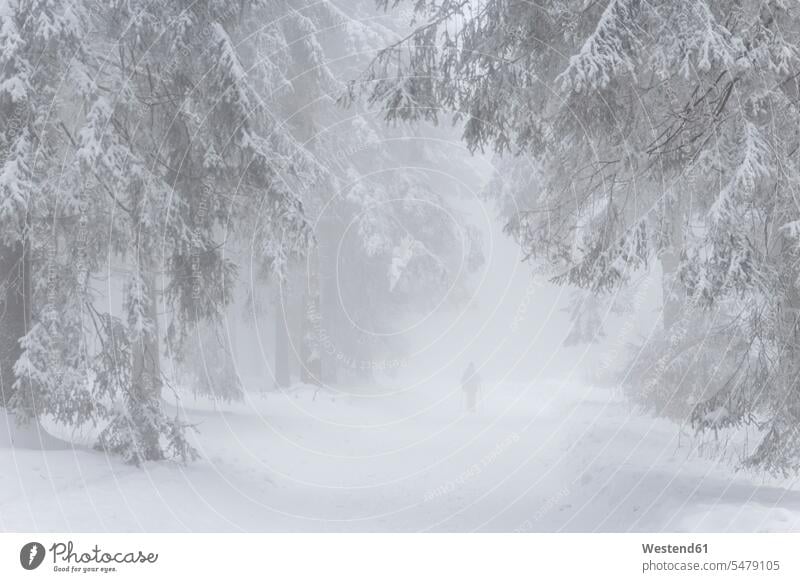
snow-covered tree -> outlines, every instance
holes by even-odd
[[[170,351],[179,357],[183,341],[202,321],[219,318],[231,298],[236,267],[225,255],[226,231],[251,215],[253,207],[260,207],[262,261],[275,265],[283,252],[276,243],[287,230],[297,231],[301,240],[306,226],[299,201],[284,185],[279,172],[291,170],[286,136],[255,89],[242,61],[239,34],[243,18],[269,17],[269,4],[258,2],[230,5],[213,1],[165,3],[120,1],[112,3],[96,20],[115,50],[95,52],[98,91],[77,139],[79,156],[86,168],[115,193],[117,210],[110,216],[111,246],[129,268],[122,321],[133,365],[124,371],[128,380],[127,405],[101,436],[101,445],[107,445],[131,458],[156,459],[163,457],[161,442],[180,433],[179,421],[164,421],[160,401],[162,382],[159,311],[167,311],[166,334]]]
[[[69,95],[79,102],[89,89],[88,72],[83,63],[87,16],[82,2],[38,0],[3,0],[0,7],[0,159],[0,406],[20,423],[33,426],[36,437],[28,441],[42,446],[47,439],[35,420],[46,411],[62,421],[82,422],[95,412],[87,396],[79,307],[86,298],[86,272],[92,266],[83,253],[92,242],[86,239],[74,246],[64,240],[72,232],[85,232],[82,221],[92,216],[85,212],[94,193],[86,188],[70,157],[66,155],[61,125],[79,109],[70,102]],[[69,269],[62,260],[68,254],[73,263]]]
[[[290,192],[280,174],[295,171],[289,139],[259,95],[242,63],[251,45],[238,37],[242,23],[255,13],[268,18],[269,3],[247,2],[231,6],[216,1],[167,3],[124,1],[89,6],[69,2],[5,1],[0,4],[1,87],[0,108],[11,124],[3,127],[1,193],[3,301],[2,354],[3,404],[23,420],[48,415],[72,427],[92,422],[99,430],[98,447],[121,455],[132,464],[172,456],[186,459],[195,455],[185,438],[185,422],[168,414],[160,398],[167,379],[160,362],[164,352],[180,360],[188,337],[220,317],[230,300],[237,266],[225,255],[228,236],[242,224],[253,224],[253,208],[257,208],[259,258],[266,267],[276,269],[286,252],[301,252],[309,236],[300,201]],[[113,271],[124,277],[121,302],[112,294],[99,302],[94,292],[98,277]]]

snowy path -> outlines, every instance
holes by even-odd
[[[218,412],[208,405],[187,403],[189,417],[200,425],[196,443],[204,459],[184,467],[161,462],[138,470],[86,450],[50,452],[0,450],[0,464],[8,469],[0,475],[0,530],[93,531],[578,531],[734,531],[795,530],[800,528],[800,492],[789,482],[766,482],[693,454],[685,437],[680,447],[675,425],[637,415],[609,391],[542,383],[537,387],[508,385],[488,391],[479,414],[465,417],[460,410],[460,393],[417,387],[410,391],[378,397],[333,396],[301,389],[288,397],[276,394]]]

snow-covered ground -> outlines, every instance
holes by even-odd
[[[562,347],[570,325],[564,309],[567,291],[532,281],[515,244],[495,233],[487,266],[470,306],[413,322],[403,336],[414,351],[393,378],[380,374],[374,383],[346,394],[305,387],[259,395],[258,388],[272,383],[268,372],[244,377],[249,397],[244,403],[219,405],[187,395],[182,398],[183,413],[199,428],[193,438],[202,458],[185,466],[162,461],[136,469],[88,448],[43,452],[0,448],[0,530],[103,531],[746,531],[800,529],[800,492],[791,481],[770,480],[734,471],[731,464],[699,456],[691,436],[671,422],[640,415],[611,390],[592,387],[593,372],[619,369],[626,361],[625,345],[646,339],[659,321],[652,316],[657,280],[631,299],[631,312],[613,321],[606,313],[607,342],[598,346]],[[469,358],[480,366],[486,387],[478,414],[464,414],[459,379]],[[258,342],[239,338],[240,356],[251,343],[263,349]],[[261,349],[252,358],[270,362],[270,350]],[[72,442],[88,441],[78,434],[60,434]]]
[[[441,380],[363,395],[316,392],[310,387],[250,398],[246,403],[215,407],[207,402],[184,401],[186,415],[199,426],[195,441],[203,459],[189,464],[156,463],[137,469],[86,449],[60,451],[0,450],[0,529],[31,531],[725,531],[796,530],[800,525],[800,494],[791,481],[769,481],[732,470],[728,465],[700,457],[673,423],[639,415],[609,390],[550,382],[487,386],[479,413],[463,414],[457,382]]]

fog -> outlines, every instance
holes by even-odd
[[[127,2],[104,5],[70,0],[39,6],[0,0],[0,460],[0,531],[786,531],[796,529],[800,506],[795,480],[800,460],[797,395],[800,234],[796,192],[798,17],[793,7],[770,19],[755,3],[672,2],[668,7],[575,2],[536,4],[279,0],[266,3]],[[743,25],[751,16],[767,34]]]

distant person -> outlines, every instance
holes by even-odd
[[[466,410],[473,413],[477,411],[477,405],[478,397],[481,387],[481,379],[475,368],[474,363],[470,362],[462,377],[461,383],[464,394],[464,399]]]

